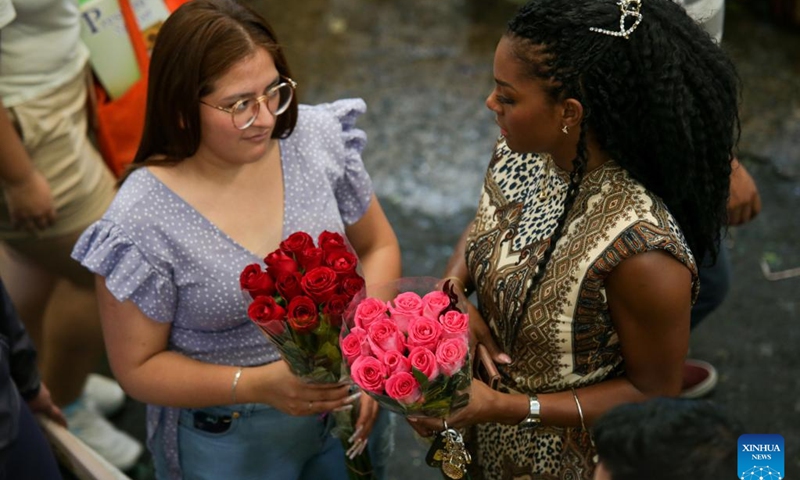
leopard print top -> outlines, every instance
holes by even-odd
[[[675,221],[661,200],[643,187],[613,160],[586,174],[543,278],[525,302],[527,288],[536,272],[536,263],[547,247],[564,205],[569,178],[548,156],[512,153],[501,137],[488,169],[476,217],[468,238],[466,257],[483,315],[496,338],[516,362],[506,370],[509,379],[503,387],[505,391],[526,394],[563,391],[592,384],[623,374],[622,356],[605,297],[604,280],[619,263],[637,253],[661,249],[671,254],[692,272],[694,299],[699,288],[695,261]],[[471,448],[476,455],[474,477],[492,479],[591,480],[594,452],[587,433],[575,428],[542,427],[524,432],[515,426],[483,424],[470,431]],[[514,318],[524,315],[516,341],[509,340]]]

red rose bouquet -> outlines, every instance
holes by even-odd
[[[341,349],[353,381],[385,408],[404,415],[420,415],[445,418],[450,412],[466,405],[469,399],[468,391],[472,378],[469,356],[469,319],[462,298],[449,282],[427,277],[401,279],[388,285],[370,287],[370,298],[363,291],[352,302],[346,317],[346,327],[342,331]]]
[[[337,383],[347,378],[339,342],[344,313],[356,293],[364,288],[364,278],[357,272],[358,258],[350,250],[344,237],[337,233],[325,231],[318,237],[318,246],[307,232],[296,232],[284,240],[277,249],[264,258],[265,269],[261,264],[249,264],[240,274],[240,286],[247,295],[249,317],[274,344],[295,375],[306,381],[314,383]],[[374,479],[368,453],[363,451],[352,459],[346,456],[346,461],[351,479]],[[341,439],[346,451],[348,439],[352,436],[357,409],[351,411],[333,412],[337,425],[333,432]]]

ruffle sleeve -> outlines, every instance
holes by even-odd
[[[334,190],[342,220],[348,225],[355,223],[361,218],[368,209],[373,192],[372,182],[364,165],[361,155],[366,145],[367,139],[366,133],[355,126],[357,118],[366,112],[366,104],[361,98],[339,100],[326,105],[328,109],[339,122],[341,130],[342,150],[338,152],[336,160],[343,170],[343,174],[335,185]]]
[[[174,317],[177,300],[176,288],[165,269],[154,266],[151,262],[117,224],[107,220],[99,220],[90,226],[81,236],[73,249],[72,257],[92,272],[105,278],[108,289],[118,301],[132,300],[147,317],[159,322],[171,322]]]

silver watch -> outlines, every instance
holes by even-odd
[[[540,424],[541,420],[540,413],[541,406],[536,395],[529,395],[529,412],[527,416],[518,424],[518,427],[522,429],[531,429],[536,427]]]

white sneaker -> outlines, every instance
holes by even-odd
[[[119,411],[125,403],[125,393],[118,383],[113,379],[97,374],[93,373],[88,375],[83,391],[84,398],[90,401],[97,411],[105,416],[109,416]]]
[[[69,431],[71,432],[110,463],[121,470],[127,470],[134,466],[143,450],[142,444],[126,433],[115,428],[112,424],[96,411],[88,407],[83,401],[80,400],[63,409],[68,423]]]

